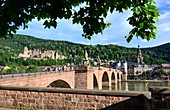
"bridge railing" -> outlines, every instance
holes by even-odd
[[[2,73],[0,70],[0,79],[4,78],[8,78],[13,77],[11,78],[18,77],[31,76],[33,76],[45,74],[57,74],[55,73],[60,74],[62,74],[64,72],[71,72],[75,70],[70,70],[72,69],[68,70],[64,70],[50,71],[32,71],[21,73],[16,73],[18,72],[14,73],[10,73],[6,72],[8,73]]]

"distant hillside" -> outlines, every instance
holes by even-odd
[[[89,55],[89,57],[94,58],[98,57],[98,55],[101,59],[112,60],[116,60],[114,61],[121,60],[125,60],[136,61],[137,49],[138,48],[128,48],[116,45],[98,45],[92,46],[94,45],[88,45],[80,44],[64,41],[46,40],[33,37],[24,35],[15,35],[11,38],[9,37],[6,39],[0,39],[0,54],[14,54],[14,56],[16,56],[20,53],[23,52],[23,49],[25,46],[29,48],[28,49],[40,48],[42,51],[47,50],[54,50],[59,52],[59,54],[70,57],[82,56],[83,58],[84,54],[84,51],[85,47],[88,51]],[[143,48],[141,49],[143,57],[144,57],[144,62],[147,64],[153,64],[158,63],[156,64],[165,63],[170,63],[170,43],[151,48]]]
[[[145,48],[141,50],[143,50],[144,58],[147,58],[146,61],[147,59],[154,63],[155,61],[155,63],[166,62],[170,63],[170,43],[168,43],[158,46],[150,48]],[[152,59],[149,59],[150,58]]]

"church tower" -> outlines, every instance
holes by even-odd
[[[138,45],[137,58],[137,63],[140,65],[144,64],[143,63],[143,59],[142,54],[140,49],[140,45]]]

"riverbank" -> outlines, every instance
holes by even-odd
[[[160,83],[165,82],[170,83],[170,80],[122,80],[122,82],[149,82],[147,83],[151,82],[152,84],[152,82],[155,83]]]

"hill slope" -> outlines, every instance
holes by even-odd
[[[71,57],[75,58],[75,56],[84,56],[84,51],[85,47],[88,51],[89,55],[89,57],[93,58],[97,58],[98,56],[102,59],[113,60],[125,60],[136,61],[137,49],[138,48],[128,48],[116,45],[96,45],[94,46],[90,45],[78,44],[70,42],[65,41],[61,41],[47,40],[36,38],[30,36],[22,35],[15,35],[11,38],[4,39],[0,39],[0,51],[1,55],[6,54],[11,54],[16,56],[20,53],[23,52],[23,48],[27,45],[28,49],[41,48],[42,51],[47,50],[54,50],[59,52],[59,54],[64,55],[68,57],[73,56]],[[159,46],[150,48],[142,48],[142,54],[144,58],[144,62],[147,64],[153,64],[158,63],[156,64],[165,63],[170,63],[170,43]]]

